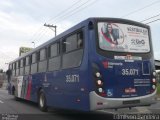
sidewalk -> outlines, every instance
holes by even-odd
[[[0,89],[2,89],[6,90],[8,85],[8,82],[6,81],[4,81],[2,87]]]
[[[160,95],[156,95],[156,100],[159,101],[160,101]]]

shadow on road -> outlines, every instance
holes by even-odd
[[[26,105],[32,107],[33,109],[37,109],[38,112],[37,113],[25,114],[27,113],[21,114],[18,115],[20,120],[108,120],[113,119],[113,115],[108,113],[98,111],[92,112],[86,112],[71,110],[67,110],[57,109],[49,108],[48,112],[41,112],[38,108],[38,107],[37,103],[32,102],[24,100],[21,100],[21,98],[18,102],[25,105],[26,107]]]
[[[52,113],[62,117],[66,119],[67,120],[102,120],[113,119],[113,115],[111,114],[110,114],[103,112],[98,111],[92,112],[84,112],[80,111],[66,110],[56,110],[52,111],[49,111],[49,113]]]
[[[67,111],[61,110],[63,111],[57,110],[59,111],[55,110],[51,112],[48,113],[50,114],[35,114],[29,115],[23,114],[25,115],[20,115],[19,119],[20,117],[21,119],[19,120],[113,120],[113,115],[104,113],[96,112],[86,112],[88,113],[82,112]]]

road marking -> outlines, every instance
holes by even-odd
[[[4,103],[4,102],[0,100],[0,103]]]

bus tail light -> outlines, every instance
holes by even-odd
[[[151,91],[152,94],[156,89],[156,79],[154,77],[152,80]],[[154,73],[153,72],[153,74],[154,74]]]
[[[101,93],[103,92],[103,89],[102,88],[98,88],[98,92]]]
[[[154,77],[152,80],[153,83],[156,83],[156,79]]]
[[[96,83],[97,91],[100,96],[105,97],[106,95],[103,88],[104,86],[103,85],[103,81],[102,76],[100,72],[96,72],[95,75],[96,76],[95,79]]]
[[[156,85],[152,85],[152,89],[155,90],[156,89]]]
[[[95,73],[97,74],[95,74],[97,78],[100,78],[101,76],[102,75],[98,72]]]
[[[100,87],[102,85],[102,81],[100,80],[98,80],[97,83]]]
[[[156,72],[154,70],[153,75],[155,78],[156,76]]]
[[[107,96],[106,95],[104,88],[104,84],[103,77],[101,73],[98,65],[94,63],[92,63],[93,72],[93,76],[95,85],[95,92],[99,95],[103,97]]]

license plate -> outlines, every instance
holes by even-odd
[[[123,101],[123,103],[124,105],[129,104],[136,104],[140,103],[140,100],[132,100],[128,101]]]

